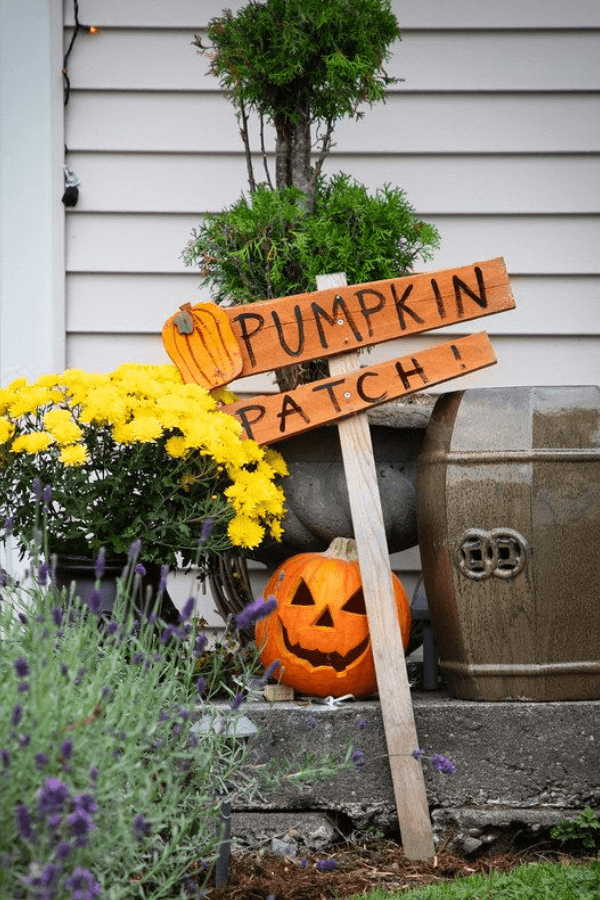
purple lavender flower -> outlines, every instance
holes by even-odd
[[[169,624],[163,629],[160,640],[165,646],[173,639],[180,639],[184,636],[182,632],[176,626]]]
[[[105,567],[106,553],[104,548],[100,548],[96,559],[95,566],[95,576],[96,580],[100,580],[104,573]]]
[[[317,721],[315,717],[316,716],[311,716],[308,721],[307,723],[307,727],[310,731],[315,729],[317,725]]]
[[[437,771],[448,774],[456,774],[456,766],[447,758],[438,754],[433,754],[430,758],[431,763]]]
[[[36,754],[35,761],[36,759],[36,766],[38,769],[42,769],[46,766],[48,762],[48,758],[46,754],[41,752]]]
[[[21,704],[16,704],[13,708],[12,712],[11,723],[12,727],[15,728],[18,726],[22,718],[23,708]]]
[[[160,580],[159,584],[158,593],[162,595],[166,589],[167,582],[167,578],[169,573],[169,565],[162,565],[160,572]]]
[[[357,770],[360,770],[364,764],[365,760],[364,759],[364,754],[359,750],[355,750],[351,757],[352,762],[354,762]]]
[[[61,825],[62,821],[62,816],[57,812],[51,814],[47,816],[47,822],[48,826],[52,829],[57,829]]]
[[[51,566],[45,562],[39,565],[38,572],[38,582],[40,586],[46,586],[50,578],[51,574]]]
[[[281,661],[277,659],[272,662],[264,672],[258,681],[258,685],[257,686],[259,690],[265,687],[279,666]]]
[[[41,481],[39,477],[35,476],[32,483],[32,489],[35,499],[39,502],[42,497],[42,492],[43,490]]]
[[[19,612],[18,617],[22,624],[27,625],[28,623],[28,619],[26,615],[21,612]]]
[[[200,675],[196,683],[196,691],[200,696],[206,688],[206,678]]]
[[[242,691],[238,691],[235,695],[231,703],[231,707],[232,711],[236,711],[245,701],[246,697]]]
[[[30,685],[29,682],[24,681],[19,683],[17,690],[22,693],[26,692],[30,689]]]
[[[179,622],[186,622],[191,616],[194,608],[195,602],[195,598],[192,596],[190,596],[187,601],[180,613],[179,618]]]
[[[40,877],[40,881],[42,886],[50,888],[54,887],[55,889],[59,876],[60,878],[61,868],[54,863],[47,863],[42,870]],[[52,891],[52,894],[44,894],[43,897],[54,897],[56,892]]]
[[[58,778],[50,778],[45,781],[40,790],[38,800],[38,808],[41,815],[49,815],[57,813],[62,813],[64,805],[70,794],[69,790],[65,784]]]
[[[73,848],[71,844],[67,841],[61,840],[57,846],[55,852],[55,856],[58,860],[62,860],[66,859],[71,852]]]
[[[43,505],[47,507],[50,503],[52,498],[52,485],[46,485],[43,491],[42,498]]]
[[[204,633],[200,633],[197,637],[193,651],[194,656],[198,657],[202,655],[205,646],[207,642],[207,637]]]
[[[27,662],[23,657],[20,657],[15,660],[14,665],[15,670],[18,677],[22,678],[26,677],[29,673],[29,666]]]
[[[60,749],[60,753],[63,758],[67,761],[71,758],[73,751],[73,741],[70,739],[65,739],[61,745]]]
[[[367,726],[366,720],[362,719],[361,719],[357,722],[357,726],[358,730],[362,731],[366,730]]]
[[[92,766],[90,769],[90,778],[94,783],[97,779],[99,774],[99,770],[96,766]]]
[[[136,560],[139,554],[141,547],[142,543],[140,539],[136,539],[138,540],[133,541],[129,548],[128,553],[128,560],[132,561]]]
[[[101,611],[102,597],[100,591],[96,588],[93,588],[90,594],[88,604],[91,612],[97,614]]]
[[[132,828],[134,840],[141,840],[151,832],[151,827],[150,825],[142,814],[137,814],[134,819]]]
[[[141,576],[139,577],[143,577],[147,574],[146,569],[142,563],[138,562],[134,567],[134,574]]]
[[[36,836],[35,832],[32,826],[30,815],[26,805],[21,803],[16,806],[15,811],[15,821],[20,835],[27,840],[35,840]]]
[[[72,900],[93,900],[101,894],[101,886],[95,879],[91,871],[77,866],[65,881],[65,885],[72,895]]]
[[[98,828],[92,820],[91,816],[88,811],[81,807],[76,807],[74,811],[68,815],[67,820],[76,838],[76,842],[78,846],[83,846],[87,845],[89,832]]]
[[[417,749],[413,751],[412,756],[417,760],[421,759],[425,754],[425,750],[421,749]]]
[[[236,617],[236,624],[239,630],[243,630],[248,628],[257,621],[269,615],[277,606],[277,602],[275,598],[271,596],[267,601],[260,597],[248,604]]]
[[[62,625],[63,615],[63,610],[59,607],[54,607],[52,611],[53,620],[56,627],[58,628]]]
[[[331,871],[337,869],[339,864],[336,860],[330,859],[323,860],[319,860],[316,864],[317,871]]]
[[[133,660],[133,664],[136,665],[140,665],[145,661],[145,657],[144,653],[138,651],[134,655]]]
[[[27,747],[30,744],[31,740],[31,735],[28,733],[20,736],[19,741],[19,746],[23,748],[23,747]]]
[[[68,665],[63,662],[60,667],[61,673],[64,677],[68,676],[69,670]]]
[[[73,797],[73,804],[75,809],[82,809],[89,814],[92,814],[97,811],[98,807],[92,794],[87,793],[86,793]]]
[[[214,520],[212,517],[208,517],[203,524],[198,542],[198,547],[200,548],[204,546],[209,537],[212,530],[214,524]]]
[[[9,536],[12,534],[14,526],[14,517],[9,516],[5,519],[4,526],[5,536]]]

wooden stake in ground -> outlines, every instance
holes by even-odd
[[[411,755],[418,745],[412,702],[394,596],[387,543],[368,418],[364,412],[339,421],[338,427],[362,582],[395,797],[404,852],[411,859],[431,859],[434,855],[433,836],[421,762]],[[331,376],[342,376],[358,369],[358,351],[333,357],[329,361]],[[340,273],[317,276],[317,290],[347,285],[346,276]]]

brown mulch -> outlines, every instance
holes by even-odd
[[[381,839],[369,843],[361,844],[346,843],[328,852],[290,859],[259,850],[250,850],[231,857],[227,882],[219,888],[209,888],[208,895],[211,900],[321,900],[331,900],[369,892],[377,888],[399,890],[451,880],[478,872],[486,873],[492,870],[507,872],[523,863],[560,860],[570,863],[571,857],[544,846],[518,851],[514,850],[499,852],[473,859],[447,852],[440,852],[431,862],[414,862],[405,857],[399,844],[390,840]],[[322,871],[317,868],[317,863],[333,859],[337,864],[335,869]],[[572,862],[582,862],[581,857]]]

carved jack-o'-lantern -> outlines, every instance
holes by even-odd
[[[266,668],[279,658],[281,664],[275,673],[281,682],[307,695],[336,697],[349,693],[357,697],[364,697],[376,691],[377,684],[355,542],[349,539],[336,538],[325,552],[300,554],[290,558],[273,573],[265,589],[264,596],[277,598],[277,608],[268,616],[256,623],[256,639],[262,665]],[[408,643],[411,621],[409,601],[400,580],[392,575],[400,628],[405,649]]]

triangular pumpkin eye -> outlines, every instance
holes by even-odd
[[[366,615],[366,609],[363,592],[362,588],[359,588],[346,602],[342,607],[343,611],[361,615]]]
[[[305,580],[301,580],[300,584],[291,602],[291,605],[310,606],[315,605],[315,601],[310,590],[304,581]]]

